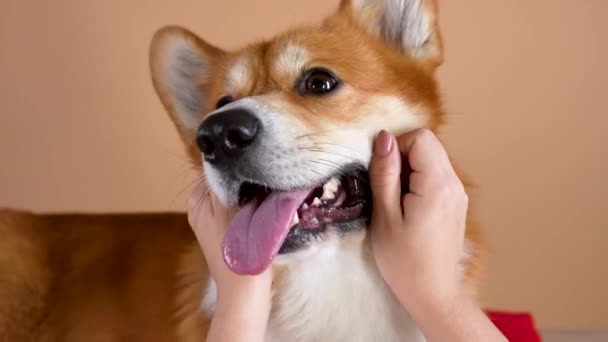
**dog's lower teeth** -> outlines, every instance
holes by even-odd
[[[291,224],[291,228],[292,227],[298,224],[299,224],[300,220],[299,221],[299,216],[297,212],[298,211],[296,211],[293,216]]]
[[[317,207],[322,205],[322,204],[321,200],[317,197],[316,196],[313,200],[312,204],[313,206],[317,206]]]

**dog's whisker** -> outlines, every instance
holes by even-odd
[[[320,177],[324,176],[319,172],[315,170],[311,169],[309,171],[313,172],[319,176]]]
[[[303,138],[310,137],[327,133],[336,132],[352,131],[350,130],[352,129],[334,129],[330,130],[327,130],[314,132],[302,135],[295,137],[295,140],[301,139]]]
[[[201,208],[201,203],[209,198],[211,189],[207,189],[200,197],[195,204],[196,211],[195,214],[196,215],[198,216],[200,208]]]
[[[323,165],[333,169],[334,172],[341,176],[346,176],[346,174],[344,174],[340,165],[330,161],[324,159],[321,159],[317,160],[309,160],[306,162]],[[369,181],[366,180],[361,178],[360,180],[365,183],[365,184],[370,185]],[[310,170],[313,171],[315,170]]]
[[[199,175],[190,181],[184,186],[182,188],[174,197],[171,202],[171,206],[175,205],[175,203],[179,197],[183,195],[186,191],[189,191],[193,189],[197,184],[197,182],[204,181],[206,181],[206,174],[202,171]],[[200,172],[200,170],[192,169],[188,171],[190,172],[193,171]]]
[[[340,144],[327,142],[314,142],[314,145],[327,145],[339,147],[346,149],[352,150],[355,151],[355,149],[351,147],[345,146]]]
[[[196,179],[191,181],[183,187],[180,190],[175,196],[173,200],[173,202],[175,201],[187,191],[193,188],[197,180]]]
[[[299,150],[312,152],[315,153],[324,153],[324,154],[336,156],[345,158],[350,159],[357,159],[357,157],[352,155],[342,154],[337,152],[331,151],[326,151],[321,149],[307,148],[299,148]]]
[[[333,171],[339,175],[341,176],[345,176],[344,175],[341,170],[341,167],[337,164],[333,164],[325,162],[327,161],[317,160],[309,160],[308,162],[321,165],[328,167]]]
[[[337,163],[326,159],[320,158],[318,158],[318,160],[329,164],[339,168],[341,167],[341,165]]]

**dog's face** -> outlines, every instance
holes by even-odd
[[[371,157],[373,138],[382,128],[396,134],[424,126],[434,128],[442,121],[433,71],[442,61],[434,1],[417,0],[344,0],[336,13],[317,26],[297,29],[234,52],[226,52],[207,43],[185,29],[174,27],[162,29],[154,37],[151,52],[151,68],[156,91],[179,129],[195,163],[203,162],[207,180],[212,190],[225,205],[241,208],[227,234],[224,252],[228,262],[238,273],[258,273],[278,254],[293,255],[341,238],[350,232],[363,231],[371,203],[366,171]]]

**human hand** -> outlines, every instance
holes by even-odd
[[[396,138],[384,131],[379,134],[375,142],[373,159],[370,168],[370,177],[373,194],[374,211],[372,215],[371,232],[372,246],[377,265],[383,277],[404,306],[410,310],[452,297],[460,296],[461,292],[459,264],[463,248],[468,197],[462,184],[451,165],[445,149],[431,130],[419,129]],[[409,165],[409,193],[401,194],[401,179],[408,179],[406,174],[401,177],[402,165]]]
[[[217,293],[216,306],[207,341],[263,341],[271,306],[271,291],[272,277],[271,268],[256,276],[243,276],[233,273],[225,263],[221,249],[226,229],[234,215],[233,211],[225,208],[209,190],[204,181],[200,180],[188,200],[188,219],[200,245],[208,265],[209,270],[216,283]]]
[[[471,298],[463,291],[459,266],[463,250],[468,199],[463,185],[456,174],[442,145],[434,134],[426,129],[419,129],[396,138],[383,131],[377,137],[374,148],[374,154],[370,168],[370,175],[374,204],[371,227],[372,246],[377,265],[384,279],[404,307],[412,316],[428,341],[463,341],[506,342],[506,339]],[[401,176],[409,176],[409,192],[402,196]],[[404,163],[408,167],[407,173],[401,174]]]
[[[188,200],[188,220],[204,253],[209,269],[217,285],[219,295],[225,292],[232,294],[236,291],[240,293],[246,290],[266,290],[269,294],[272,278],[270,269],[257,276],[242,276],[234,273],[226,266],[221,249],[226,229],[234,216],[233,211],[224,207],[217,198],[208,188],[204,181],[200,180]]]

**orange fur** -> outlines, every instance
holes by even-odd
[[[187,320],[182,317],[197,300],[196,296],[177,303],[177,298],[187,293],[193,282],[199,285],[206,277],[203,259],[184,215],[178,214],[106,215],[35,215],[23,212],[1,211],[0,216],[0,283],[0,341],[176,341],[178,328]],[[180,268],[187,270],[186,259],[193,265],[199,265],[198,271],[179,272]],[[198,252],[188,254],[188,249]],[[192,278],[197,274],[202,279]]]

